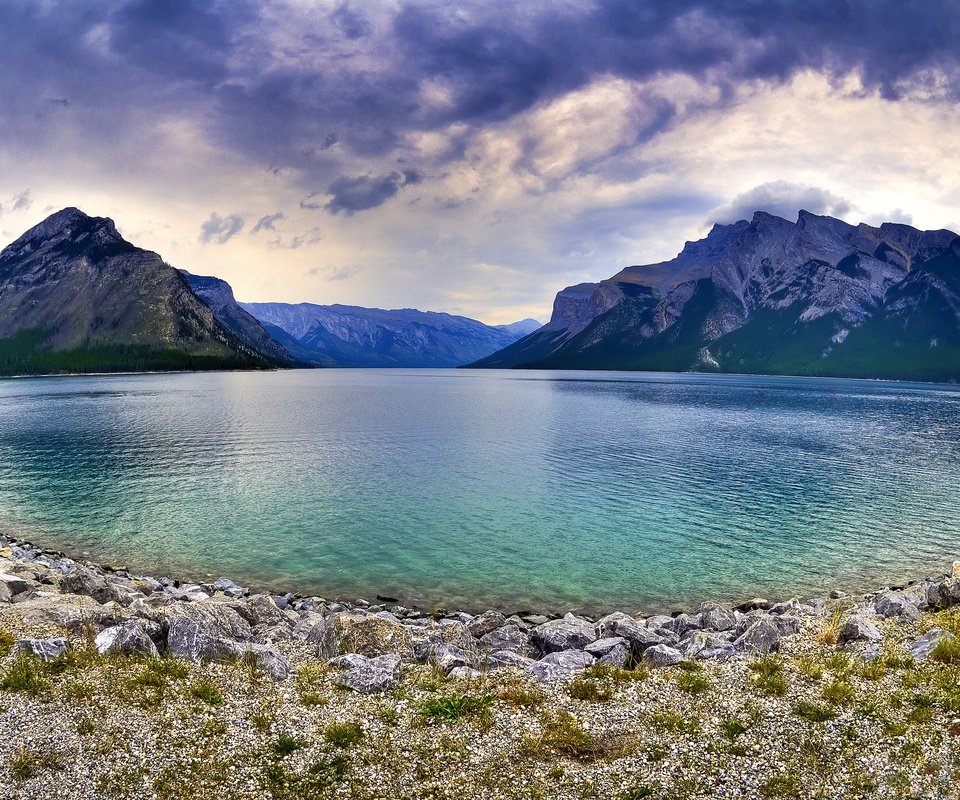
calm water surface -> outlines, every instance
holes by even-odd
[[[383,595],[447,607],[668,609],[708,598],[781,597],[838,586],[865,587],[941,571],[960,551],[960,390],[952,387],[841,380],[665,374],[444,371],[314,370],[304,371],[55,378],[0,381],[0,529],[146,572],[199,576],[224,574],[252,584],[347,597]]]

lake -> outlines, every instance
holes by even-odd
[[[141,572],[198,578],[225,574],[245,584],[346,598],[389,596],[423,607],[664,611],[711,599],[730,601],[760,595],[776,599],[834,589],[867,589],[941,572],[960,552],[960,388],[853,380],[648,373],[412,370],[297,370],[284,372],[167,374],[0,380],[0,531]]]

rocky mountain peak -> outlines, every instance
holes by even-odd
[[[0,261],[24,257],[42,248],[48,250],[65,246],[75,253],[89,248],[91,255],[110,255],[134,249],[119,233],[112,219],[105,217],[92,217],[75,207],[67,207],[49,216],[37,225],[28,230],[0,253]]]

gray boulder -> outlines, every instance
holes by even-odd
[[[586,646],[585,651],[596,658],[598,662],[607,665],[623,668],[630,662],[633,652],[630,644],[624,637],[612,637],[599,640]]]
[[[683,654],[674,648],[663,644],[659,644],[647,648],[643,653],[642,660],[645,665],[652,667],[664,667],[674,665],[685,659]]]
[[[465,651],[456,645],[444,644],[440,644],[434,649],[432,658],[435,664],[446,673],[458,667],[466,667],[475,668],[478,662],[474,655]]]
[[[919,621],[921,614],[917,605],[900,592],[886,592],[878,597],[874,604],[877,614],[885,618],[896,617],[903,621]]]
[[[16,641],[13,649],[15,653],[36,657],[46,662],[53,661],[65,653],[70,647],[69,642],[62,638],[50,638],[46,639],[21,639]]]
[[[120,653],[130,655],[139,655],[153,657],[159,656],[159,652],[144,623],[138,620],[132,620],[121,625],[108,628],[102,631],[95,637],[94,644],[100,655]]]
[[[960,603],[960,577],[949,577],[938,583],[934,583],[928,586],[926,599],[928,604],[931,608],[940,609],[946,608]]]
[[[359,693],[370,693],[393,689],[399,684],[401,657],[396,654],[388,654],[370,658],[357,654],[347,654],[330,660],[330,666],[344,671],[333,678],[333,683],[349,688]]]
[[[542,652],[546,654],[570,650],[579,650],[597,639],[593,624],[586,620],[569,613],[561,619],[550,621],[533,628],[531,639],[533,644]]]
[[[506,625],[492,631],[480,638],[481,647],[489,652],[510,651],[522,655],[529,655],[534,652],[530,642],[530,636],[516,625]]]
[[[682,613],[674,617],[667,623],[663,625],[663,629],[671,631],[678,636],[681,636],[690,630],[700,629],[702,626],[699,616]]]
[[[533,659],[522,655],[513,651],[497,651],[484,656],[481,662],[481,666],[488,671],[494,671],[506,668],[525,668],[535,663]]]
[[[233,610],[222,605],[212,604],[179,604],[172,607],[168,617],[167,648],[171,654],[194,662],[209,661],[219,662],[236,660],[243,657],[245,650],[241,642],[249,641],[251,634],[249,624]]]
[[[856,641],[876,641],[882,638],[882,634],[875,624],[861,615],[857,614],[851,614],[847,619],[842,627],[838,638],[841,643]]]
[[[698,610],[698,614],[700,621],[700,626],[704,629],[718,632],[728,630],[734,627],[736,623],[736,618],[732,609],[727,608],[717,603],[705,603],[700,606]]]
[[[358,612],[337,612],[321,620],[308,634],[307,642],[315,647],[317,655],[322,659],[330,659],[342,654],[356,653],[373,658],[381,655],[396,654],[413,659],[414,653],[411,629],[394,620],[385,619],[377,615]]]
[[[779,650],[780,634],[776,625],[770,619],[762,618],[757,620],[733,642],[734,649],[739,652],[748,652],[758,654],[765,654]]]
[[[732,643],[726,638],[714,632],[702,630],[693,630],[687,632],[680,640],[676,647],[687,659],[697,659],[701,660],[714,659],[723,659],[733,656],[736,652]]]
[[[5,589],[8,598],[24,592],[30,591],[38,586],[36,582],[20,576],[6,573],[0,573],[0,590]]]
[[[482,673],[478,670],[465,666],[454,667],[448,674],[448,677],[455,680],[470,680],[478,678],[482,676]]]
[[[290,665],[280,652],[273,648],[262,644],[248,644],[244,657],[251,660],[256,667],[276,682],[281,682],[287,679],[292,671]]]
[[[275,626],[284,625],[288,622],[272,596],[264,594],[251,595],[244,601],[233,602],[227,605],[249,622],[253,626]]]
[[[503,614],[495,611],[487,611],[475,617],[466,623],[466,628],[470,635],[478,639],[491,633],[497,629],[503,627],[506,623],[506,619]]]
[[[100,603],[105,604],[113,600],[118,600],[123,593],[119,592],[100,575],[88,568],[77,564],[72,571],[61,578],[61,586],[65,591],[75,594],[80,594],[90,596]]]
[[[928,657],[933,651],[941,640],[946,639],[948,642],[954,638],[952,634],[939,628],[933,628],[916,639],[906,647],[907,653],[916,660],[922,660]]]
[[[674,636],[673,632],[657,631],[651,630],[640,621],[622,612],[615,612],[599,620],[595,629],[602,639],[617,637],[622,638],[629,644],[633,656],[639,658],[643,651],[650,646],[668,643]],[[666,621],[671,622],[672,618],[664,617]]]
[[[546,682],[561,680],[571,677],[574,672],[582,670],[594,664],[596,660],[591,654],[581,650],[568,650],[549,653],[540,660],[528,665],[525,669],[539,680]]]

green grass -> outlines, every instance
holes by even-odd
[[[22,745],[15,754],[9,760],[7,765],[11,775],[16,782],[23,782],[37,775],[40,771],[62,769],[63,761],[56,753],[46,750],[31,751]]]
[[[780,657],[767,655],[748,664],[752,677],[753,685],[764,695],[774,697],[781,697],[787,694],[789,688],[789,684],[784,674],[784,662]]]
[[[732,742],[749,730],[749,725],[736,718],[727,718],[722,721],[720,727],[721,731],[725,737]]]
[[[614,694],[610,687],[602,683],[595,678],[579,674],[570,684],[568,688],[568,693],[572,699],[580,700],[590,702],[605,702],[609,701],[613,698]]]
[[[8,630],[0,625],[0,659],[7,656],[11,653],[17,638]]]
[[[213,707],[218,707],[224,705],[224,699],[216,683],[212,679],[202,677],[195,680],[191,685],[189,690],[190,696],[203,702]]]
[[[13,662],[0,679],[0,689],[7,691],[24,693],[34,697],[39,697],[47,695],[51,688],[50,682],[44,677],[43,671],[38,660],[26,655],[20,655]]]
[[[825,722],[834,719],[837,715],[836,710],[830,706],[817,704],[809,701],[801,701],[794,705],[793,710],[794,715],[809,722]]]
[[[272,745],[272,750],[274,754],[280,757],[285,757],[301,749],[307,747],[307,742],[301,738],[286,734],[281,734]]]
[[[934,661],[942,664],[953,665],[960,665],[960,639],[943,637],[938,642],[930,654],[930,658]]]
[[[365,735],[364,730],[360,723],[355,722],[337,723],[332,723],[327,726],[324,731],[324,737],[328,743],[336,747],[343,748],[349,747],[363,739]]]
[[[480,714],[488,710],[494,699],[492,695],[486,694],[482,695],[461,694],[441,697],[430,698],[422,704],[419,714],[425,720],[433,722],[452,722],[473,715]]]
[[[824,700],[834,706],[843,707],[851,705],[854,701],[856,697],[856,693],[852,685],[840,678],[836,678],[824,687],[821,694]]]
[[[680,689],[690,694],[702,694],[710,691],[713,687],[713,683],[711,679],[699,671],[694,671],[687,670],[681,672],[676,679],[676,683]]]
[[[581,760],[593,760],[614,755],[621,751],[619,745],[606,743],[586,731],[573,715],[565,711],[544,715],[541,721],[541,732],[539,736],[525,736],[521,745],[521,751],[524,755],[546,759],[559,755]]]

